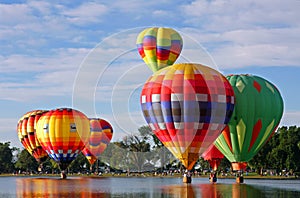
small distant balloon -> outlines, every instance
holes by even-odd
[[[202,155],[203,159],[208,161],[211,167],[214,171],[216,171],[221,162],[224,157],[224,156],[217,148],[213,143]]]
[[[153,72],[155,72],[163,68],[174,64],[181,52],[183,44],[182,38],[178,32],[173,29],[169,28],[157,27],[151,27],[153,28],[148,28],[144,30],[138,35],[136,43],[137,45],[138,51],[140,55],[144,61]]]
[[[95,162],[98,158],[104,151],[106,149],[112,138],[113,133],[113,129],[110,123],[103,119],[97,118],[89,118],[90,126],[90,134],[89,139],[82,152],[88,160],[91,165],[95,163]]]

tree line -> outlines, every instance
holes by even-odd
[[[104,152],[92,167],[82,153],[70,164],[68,170],[72,173],[84,173],[92,171],[122,171],[131,172],[160,171],[183,168],[180,162],[174,158],[172,154],[168,151],[152,132],[148,126],[143,126],[138,129],[138,132],[126,136],[118,141],[110,143]],[[262,174],[265,169],[272,169],[278,173],[284,171],[292,173],[300,172],[300,128],[295,126],[288,127],[284,126],[277,129],[273,136],[263,147],[259,152],[248,164],[249,168]],[[0,143],[0,173],[36,173],[40,172],[47,173],[59,173],[59,169],[55,162],[49,158],[40,164],[36,161],[34,157],[30,155],[26,149],[22,149],[10,146],[10,142]],[[198,159],[197,166],[200,170],[209,169],[209,163],[201,158]],[[230,162],[224,157],[218,169],[224,171],[230,169]]]

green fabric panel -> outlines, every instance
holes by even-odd
[[[148,30],[147,28],[147,33],[145,35],[153,36],[156,37],[158,29],[159,28],[149,28]]]
[[[149,29],[146,29],[142,31],[138,36],[136,42],[136,44],[141,44],[143,41],[145,35],[148,30]]]
[[[242,150],[243,145],[245,137],[246,127],[242,119],[241,119],[237,125],[236,128],[237,128],[238,146],[239,144],[239,152],[243,151]]]
[[[168,38],[163,38],[157,37],[161,39],[157,39],[157,45],[160,46],[170,47],[171,45],[171,40]]]
[[[215,145],[221,153],[227,153],[229,154],[225,157],[230,161],[233,161],[235,159],[232,153],[227,151],[230,151],[230,149],[226,142],[226,139],[225,141],[224,136],[220,135],[217,139],[214,144],[215,144]]]
[[[264,144],[267,140],[271,134],[274,128],[274,119],[266,129],[264,136],[260,139],[261,140],[256,142],[258,142],[258,146],[257,144],[256,148],[253,153],[256,154]]]
[[[179,33],[176,32],[172,30],[171,39],[172,40],[180,40],[181,42],[182,43],[183,43],[182,38]]]

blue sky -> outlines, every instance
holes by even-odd
[[[225,75],[246,73],[253,74],[266,78],[278,87],[284,99],[285,109],[281,125],[300,125],[300,96],[299,92],[300,75],[300,25],[299,21],[300,0],[283,1],[277,0],[253,1],[224,0],[178,1],[171,0],[151,1],[137,0],[117,1],[34,1],[10,0],[0,2],[0,142],[10,141],[13,146],[22,147],[17,138],[16,126],[19,118],[28,111],[35,109],[51,109],[59,107],[73,107],[82,111],[89,117],[101,117],[111,122],[115,128],[114,140],[118,140],[124,135],[135,132],[139,126],[146,124],[142,116],[139,105],[139,90],[151,73],[140,58],[135,46],[135,38],[142,29],[154,26],[175,28],[184,38],[184,48],[178,62],[195,62],[205,64],[217,69]]]

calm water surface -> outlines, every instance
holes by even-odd
[[[70,177],[66,180],[62,180],[54,177],[0,177],[0,197],[26,197],[44,197],[42,198],[51,197],[105,197],[157,197],[161,198],[166,197],[184,197],[188,198],[199,197],[204,197],[221,198],[225,197],[242,198],[247,197],[251,198],[268,197],[300,197],[300,180],[267,180],[263,179],[259,180],[250,179],[246,179],[244,184],[235,184],[235,179],[218,179],[218,184],[210,184],[207,178],[193,178],[192,185],[182,184],[182,178],[122,178],[112,177],[108,178],[96,177]]]

